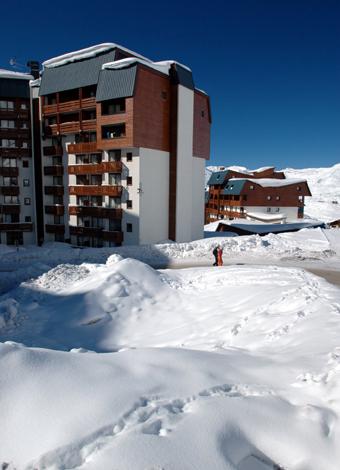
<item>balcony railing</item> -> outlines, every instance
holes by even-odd
[[[44,169],[44,175],[47,176],[62,176],[64,172],[63,167],[62,165],[54,165],[52,166],[45,166]]]
[[[104,162],[96,164],[88,164],[68,165],[68,173],[71,174],[81,175],[84,174],[101,174],[109,172],[112,173],[122,173],[122,162],[118,161],[113,161],[111,162]]]
[[[66,134],[79,133],[80,131],[80,122],[78,121],[74,121],[70,122],[65,122],[60,124],[60,133],[62,134]]]
[[[96,119],[90,119],[88,120],[83,120],[81,124],[82,129],[83,131],[96,130]]]
[[[18,231],[31,232],[33,229],[33,224],[31,223],[0,223],[0,231]]]
[[[65,225],[63,224],[47,224],[46,223],[45,228],[46,233],[64,233],[65,231]]]
[[[48,147],[43,147],[43,155],[46,156],[62,156],[63,154],[63,150],[62,146],[46,146]]]
[[[17,177],[19,174],[19,169],[16,167],[0,167],[0,175],[7,177]]]
[[[59,102],[59,104],[44,105],[42,109],[43,115],[54,115],[61,112],[70,112],[77,111],[81,108],[82,109],[91,109],[96,107],[96,101],[95,97],[90,97],[85,99],[79,100],[80,99],[63,102]]]
[[[31,155],[31,149],[29,148],[16,148],[0,147],[0,156],[5,157],[24,157],[29,158]]]
[[[47,195],[53,195],[62,196],[64,193],[64,187],[62,186],[45,186],[44,189],[44,194]]]
[[[69,215],[89,216],[112,219],[122,219],[122,209],[109,208],[101,207],[76,206],[75,206],[69,206]]]
[[[63,214],[64,216],[64,205],[45,205],[45,214],[58,215],[62,216]]]
[[[106,196],[104,195],[115,197],[121,197],[122,191],[122,186],[117,186],[103,185],[99,186],[91,185],[80,185],[76,186],[69,186],[69,195],[76,195],[83,196],[81,195],[98,196]]]
[[[0,189],[1,189],[1,193],[5,196],[15,196],[19,195],[19,187],[17,186],[2,186]]]
[[[76,154],[89,153],[96,152],[97,150],[97,142],[82,142],[84,143],[69,144],[67,150],[69,154]]]
[[[70,235],[79,236],[87,236],[101,238],[107,241],[111,241],[117,243],[122,243],[123,239],[123,233],[120,231],[107,231],[100,228],[74,226],[70,226]]]
[[[20,204],[7,204],[9,205],[4,205],[0,206],[0,214],[19,214],[20,212]]]

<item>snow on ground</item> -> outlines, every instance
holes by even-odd
[[[294,169],[290,168],[279,170],[284,172],[287,178],[306,179],[312,193],[312,197],[305,197],[305,215],[313,219],[321,220],[325,222],[329,222],[340,219],[340,162],[332,167],[321,168]],[[206,168],[205,181],[206,186],[212,172],[219,171],[221,167],[215,166],[209,166]],[[237,171],[246,172],[250,171],[243,167],[235,167],[222,167],[226,169],[233,169]]]
[[[108,257],[115,252],[125,258],[134,258],[154,266],[165,267],[172,263],[181,263],[209,264],[212,259],[212,250],[218,243],[223,246],[226,259],[232,258],[236,262],[242,262],[249,259],[276,262],[283,258],[289,257],[319,260],[321,263],[339,261],[340,253],[340,231],[336,229],[329,230],[317,229],[305,229],[295,233],[288,233],[277,235],[272,234],[262,237],[257,235],[237,237],[228,237],[228,233],[220,237],[213,237],[188,243],[165,243],[156,245],[128,246],[117,248],[105,248],[99,249],[83,248],[73,248],[67,244],[57,243],[47,244],[42,247],[20,247],[19,252],[14,248],[0,245],[0,294],[16,286],[21,282],[39,275],[60,264],[105,263]]]
[[[274,266],[231,266],[157,271],[139,261],[113,255],[105,264],[62,265],[24,283],[0,298],[16,314],[0,330],[0,443],[0,464],[8,464],[7,469],[44,469],[191,470],[195,469],[272,470],[337,470],[340,459],[340,290],[322,279],[300,269]],[[315,249],[321,240],[315,231]],[[300,231],[301,242],[307,240]]]

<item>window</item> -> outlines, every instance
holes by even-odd
[[[130,186],[132,185],[132,177],[131,176],[127,176],[127,185]]]
[[[18,223],[19,221],[19,214],[4,214],[4,222],[7,223]]]
[[[205,117],[205,113],[204,110],[201,110],[201,117],[204,118]]]
[[[126,155],[128,163],[129,162],[131,162],[133,158],[132,152],[128,152]]]
[[[267,212],[270,213],[271,212],[271,208],[269,208],[271,207],[267,208]]]
[[[242,195],[243,201],[247,201],[247,195],[243,195],[243,197]]]
[[[280,196],[276,196],[276,200],[280,200]]]
[[[109,197],[109,207],[112,208],[121,208],[121,200],[119,198]]]
[[[31,205],[31,199],[29,198],[24,198],[24,205]]]
[[[15,246],[24,244],[23,243],[23,232],[18,232],[15,231],[11,232],[7,232],[6,235],[6,240],[8,245],[15,245]]]
[[[52,159],[52,164],[55,165],[62,165],[62,157],[58,156],[53,156]]]
[[[267,200],[271,200],[273,198],[271,196],[267,196]]]
[[[1,147],[8,148],[14,148],[16,147],[16,143],[14,139],[1,139]]]
[[[0,109],[9,110],[14,110],[14,102],[10,101],[7,101],[4,100],[0,101]]]
[[[121,174],[109,173],[109,184],[112,185],[120,185],[121,183]]]
[[[20,109],[24,110],[28,109],[28,107],[26,103],[21,103],[20,108]]]
[[[22,164],[23,168],[28,168],[29,166],[29,162],[27,160],[23,160]]]
[[[18,196],[16,196],[4,195],[4,204],[19,204],[19,200]]]
[[[22,144],[22,148],[23,148],[27,149],[28,147],[28,142],[23,141]]]
[[[132,231],[132,223],[127,223],[126,226],[126,232],[127,232],[131,233]]]
[[[16,158],[3,158],[3,164],[2,162],[3,167],[9,167],[13,168],[17,167],[17,162]]]
[[[53,195],[53,204],[56,205],[63,205],[63,197],[58,195]]]
[[[116,124],[108,126],[102,126],[102,139],[112,139],[125,137],[125,123],[118,123],[120,124]]]
[[[254,186],[252,185],[250,185],[249,188],[250,190],[254,190]]]
[[[25,222],[31,222],[31,216],[25,216]]]
[[[53,176],[53,185],[55,185],[62,186],[63,184],[63,177],[61,176]]]
[[[126,201],[127,205],[127,209],[132,209],[132,200],[128,200]]]
[[[28,122],[24,121],[21,123],[21,124],[20,128],[23,129],[28,129]]]
[[[297,191],[301,191],[301,186],[297,186]]]
[[[110,115],[124,113],[125,111],[125,99],[124,98],[120,99],[109,100],[102,103],[102,115]]]
[[[9,129],[13,129],[15,128],[15,124],[14,120],[1,120],[0,123],[0,127],[2,128]]]
[[[121,150],[119,149],[115,150],[110,150],[109,153],[109,161],[120,161],[121,159]]]
[[[3,185],[6,186],[17,186],[18,184],[18,182],[17,177],[3,177]]]
[[[54,215],[54,224],[58,225],[63,224],[64,220],[63,221],[64,217],[59,215]]]
[[[280,208],[277,207],[276,210],[276,212],[280,212]]]
[[[55,233],[55,241],[58,242],[64,242],[64,234],[62,233]]]
[[[57,117],[55,116],[49,116],[46,121],[46,125],[50,126],[52,125],[56,125],[57,123]]]
[[[299,195],[298,198],[299,202],[303,202],[304,200],[304,196]]]
[[[161,94],[162,99],[165,100],[167,99],[167,92],[166,91],[162,91]]]

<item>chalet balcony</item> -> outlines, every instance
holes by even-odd
[[[46,233],[64,233],[65,231],[65,225],[63,224],[47,224],[46,223],[45,228]]]
[[[20,119],[29,120],[30,115],[29,110],[15,109],[12,110],[8,109],[0,109],[0,118],[3,119]]]
[[[46,146],[48,147],[43,147],[43,155],[46,156],[62,156],[63,154],[63,147],[61,146]]]
[[[72,112],[77,111],[80,109],[89,109],[96,108],[96,100],[94,96],[92,97],[84,98],[81,100],[79,99],[62,102],[59,102],[59,104],[55,104],[45,105],[42,107],[42,114],[47,116],[48,115],[54,115],[58,113],[65,112]]]
[[[63,214],[64,216],[64,205],[45,205],[45,214],[58,215],[62,216]]]
[[[96,119],[90,119],[88,120],[83,120],[81,124],[81,127],[83,131],[97,130],[96,129],[97,123]]]
[[[42,106],[42,114],[45,115],[54,115],[58,112],[57,108],[57,104],[56,103],[54,104],[46,105]]]
[[[0,128],[0,138],[5,138],[12,139],[10,138],[29,140],[30,138],[30,130],[28,129],[8,128],[10,129],[4,128]]]
[[[69,186],[69,195],[86,196],[106,196],[104,195],[115,197],[121,197],[122,193],[122,186],[103,185],[99,186],[95,185],[80,185],[76,186]]]
[[[70,154],[75,154],[92,153],[98,151],[97,146],[97,142],[81,142],[83,143],[69,144],[67,148],[67,152]]]
[[[0,206],[0,214],[19,214],[20,212],[20,204],[7,204],[9,205],[4,205]]]
[[[61,134],[70,134],[79,133],[80,131],[80,122],[78,121],[72,121],[70,122],[64,122],[59,125]]]
[[[20,191],[18,186],[2,186],[1,189],[1,193],[5,196],[18,196]]]
[[[59,102],[58,107],[58,111],[59,113],[68,112],[75,112],[79,110],[80,108],[80,100],[78,99],[76,100],[72,100],[63,102]]]
[[[44,169],[44,175],[47,176],[61,176],[64,174],[64,170],[62,165],[54,165],[52,166],[45,166]]]
[[[19,168],[15,167],[0,167],[0,175],[7,177],[17,177],[19,174]]]
[[[103,207],[73,206],[69,206],[69,215],[88,216],[96,217],[101,218],[115,219],[122,220],[122,213],[123,213],[122,209],[107,208]]]
[[[31,156],[31,149],[29,148],[16,148],[0,147],[0,156],[5,157],[17,157],[30,158]]]
[[[77,175],[92,174],[101,174],[110,172],[111,173],[122,173],[122,162],[118,161],[114,161],[110,162],[104,162],[96,164],[88,164],[68,165],[68,173]]]
[[[89,109],[96,108],[96,99],[93,95],[93,97],[83,98],[81,101],[81,108],[84,109]]]
[[[33,224],[31,223],[0,223],[0,231],[17,231],[32,232],[33,230]]]
[[[44,189],[44,194],[47,195],[53,195],[60,196],[64,195],[64,187],[62,186],[45,186]]]
[[[85,236],[101,238],[107,241],[111,241],[117,243],[122,243],[123,239],[123,233],[119,231],[107,231],[100,228],[74,226],[70,226],[70,235],[77,236]]]

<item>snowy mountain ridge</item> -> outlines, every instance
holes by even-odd
[[[314,219],[322,220],[326,222],[330,222],[334,220],[340,219],[340,162],[331,167],[298,169],[288,168],[280,170],[284,172],[287,178],[300,179],[306,179],[312,193],[312,197],[306,198],[305,211],[305,215]],[[205,174],[205,181],[206,185],[212,173],[221,169],[230,169],[245,172],[251,171],[243,166],[207,166]]]

